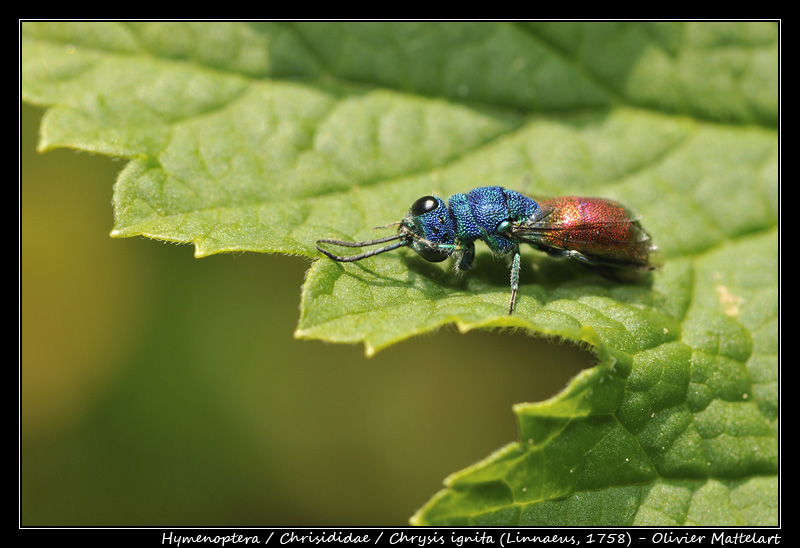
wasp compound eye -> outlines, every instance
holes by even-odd
[[[411,213],[416,216],[419,216],[434,210],[439,206],[439,202],[435,197],[431,196],[425,196],[415,201],[411,207]]]

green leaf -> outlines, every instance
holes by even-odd
[[[515,405],[521,440],[446,480],[446,487],[411,519],[416,524],[596,524],[609,525],[776,524],[778,512],[778,194],[778,25],[770,23],[492,23],[25,23],[22,28],[22,91],[24,100],[48,107],[41,133],[41,149],[65,146],[129,159],[115,186],[113,236],[143,236],[194,244],[197,257],[227,251],[283,252],[318,258],[313,242],[323,236],[361,240],[374,237],[371,228],[399,220],[416,197],[432,193],[444,196],[493,183],[537,195],[596,195],[617,199],[636,210],[666,258],[664,268],[643,284],[617,285],[567,261],[556,261],[532,250],[525,254],[516,312],[507,316],[509,267],[483,251],[468,276],[456,276],[449,265],[428,263],[406,250],[350,264],[316,260],[305,278],[297,337],[364,344],[369,355],[396,342],[453,323],[461,330],[508,327],[589,344],[600,362],[573,380],[562,393],[547,402]]]

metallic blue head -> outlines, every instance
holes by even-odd
[[[407,231],[410,245],[423,259],[432,262],[440,262],[448,258],[453,253],[455,233],[455,222],[452,217],[449,209],[442,199],[434,196],[424,196],[413,203],[410,209],[400,224],[400,232]]]

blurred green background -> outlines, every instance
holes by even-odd
[[[366,360],[362,346],[340,346],[294,339],[303,276],[310,263],[304,258],[253,254],[223,255],[195,260],[192,248],[143,239],[112,240],[112,184],[124,163],[63,149],[39,155],[35,150],[42,109],[21,106],[20,256],[21,388],[21,525],[405,525],[413,512],[439,490],[445,477],[518,438],[511,404],[549,398],[593,358],[584,350],[518,334],[477,332],[461,335],[451,329],[405,342]]]

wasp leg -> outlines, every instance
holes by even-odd
[[[475,256],[475,247],[473,243],[469,243],[464,246],[464,251],[460,258],[459,257],[456,266],[457,270],[462,271],[468,270],[472,268]]]
[[[508,314],[511,315],[514,311],[517,294],[519,280],[520,266],[520,253],[518,248],[514,253],[511,271],[511,297]]]

